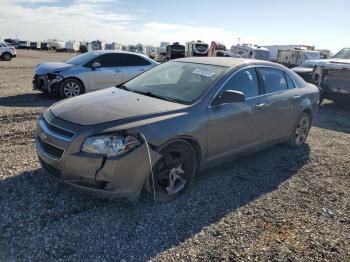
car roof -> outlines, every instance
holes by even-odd
[[[181,58],[173,60],[172,61],[203,64],[221,66],[231,68],[241,65],[245,64],[245,65],[249,64],[256,65],[263,65],[284,68],[284,67],[272,62],[260,60],[243,58],[225,57],[189,57],[187,58]]]
[[[90,51],[96,53],[96,54],[100,54],[117,53],[121,53],[126,54],[137,55],[153,61],[153,60],[148,57],[144,54],[140,53],[127,51],[121,50],[93,50],[95,51]]]

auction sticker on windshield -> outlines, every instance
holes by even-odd
[[[208,77],[211,77],[215,75],[217,73],[212,72],[208,70],[199,69],[195,69],[192,73],[197,74]]]

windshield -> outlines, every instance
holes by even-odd
[[[350,48],[344,48],[335,55],[334,58],[341,59],[350,59]]]
[[[227,69],[226,67],[200,64],[177,62],[167,62],[152,69],[131,80],[124,85],[125,88],[131,91],[151,96],[184,104],[191,104],[200,98]]]
[[[85,64],[89,62],[96,57],[100,55],[99,54],[98,52],[89,52],[84,54],[76,56],[64,62],[66,63],[74,65],[81,65]]]

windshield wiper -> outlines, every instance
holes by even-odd
[[[180,101],[178,100],[166,97],[160,96],[149,91],[145,92],[137,91],[132,91],[136,93],[137,93],[151,97],[160,99],[172,102],[180,103]]]
[[[119,85],[115,86],[115,87],[123,90],[130,91],[125,85]]]

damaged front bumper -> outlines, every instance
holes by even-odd
[[[59,180],[82,191],[95,196],[105,198],[123,198],[134,199],[138,198],[151,171],[146,143],[144,142],[137,148],[123,155],[114,157],[110,157],[85,153],[80,151],[82,141],[86,138],[86,134],[77,135],[76,131],[70,133],[74,136],[61,137],[64,132],[60,131],[58,125],[61,120],[55,119],[54,123],[48,123],[45,119],[41,118],[35,136],[35,140],[37,152],[41,165],[44,171]],[[151,150],[150,154],[153,164],[161,157],[156,151]]]
[[[32,82],[33,90],[39,90],[48,93],[54,93],[58,91],[60,82],[64,79],[62,76],[56,73],[48,73],[50,74],[42,75],[38,75],[36,74]]]

